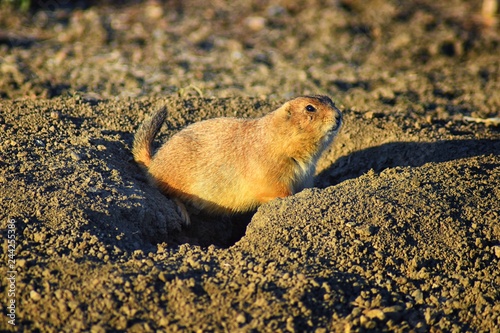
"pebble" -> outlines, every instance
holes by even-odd
[[[422,304],[424,300],[424,298],[423,294],[421,290],[416,290],[410,294],[413,296],[417,304]]]
[[[57,289],[54,293],[55,297],[58,299],[62,299],[63,297],[63,291],[61,289]]]
[[[376,327],[376,323],[365,316],[363,314],[360,318],[360,322],[361,326],[362,326],[367,329],[371,330],[375,328]]]
[[[36,139],[34,141],[36,145],[40,147],[44,147],[46,146],[44,142],[42,140]]]
[[[160,272],[158,276],[158,279],[163,282],[166,282],[167,280],[167,274],[164,273],[166,272]]]
[[[73,160],[78,161],[82,160],[81,159],[81,156],[77,153],[73,151],[70,152],[70,156]]]
[[[33,290],[31,291],[30,292],[30,297],[33,301],[37,301],[41,300],[41,295],[37,292]]]
[[[58,111],[51,111],[50,113],[50,117],[54,119],[60,119],[61,115],[62,114]]]
[[[365,316],[371,319],[372,319],[376,318],[380,320],[384,320],[386,317],[385,312],[380,309],[371,309],[364,312]]]
[[[493,246],[492,248],[494,253],[497,258],[500,258],[500,246],[496,245],[498,246]]]
[[[72,300],[67,303],[68,307],[72,310],[74,310],[80,306],[78,305],[80,305],[78,301]]]
[[[365,119],[370,120],[376,118],[381,118],[385,115],[383,113],[371,111],[369,111],[365,113],[364,116]]]
[[[91,328],[90,332],[93,333],[103,333],[107,331],[102,327],[103,326],[98,325],[93,325]]]
[[[246,319],[243,313],[242,315],[241,313],[236,317],[236,321],[240,324],[242,324],[246,322]]]
[[[254,31],[259,31],[263,29],[265,27],[266,23],[266,19],[262,17],[255,16],[253,17],[249,17],[244,20],[245,25],[249,28]]]
[[[46,238],[46,234],[42,232],[38,232],[33,234],[33,240],[38,243],[44,242]]]
[[[164,11],[161,5],[158,3],[154,1],[148,1],[145,7],[145,12],[148,17],[154,20],[158,20],[159,19],[164,15]]]

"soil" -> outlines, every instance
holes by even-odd
[[[494,121],[500,114],[500,29],[495,17],[484,14],[478,1],[389,1],[375,0],[244,2],[191,0],[77,7],[73,4],[55,8],[43,4],[27,13],[0,7],[0,220],[2,239],[0,330],[32,332],[167,332],[500,332],[500,127]],[[266,114],[293,96],[318,93],[330,95],[345,114],[345,124],[338,138],[319,162],[315,188],[261,206],[255,214],[230,217],[194,215],[191,227],[183,227],[171,201],[149,185],[130,153],[133,135],[144,118],[161,102],[168,104],[169,115],[157,145],[190,123],[219,116],[257,117]],[[16,234],[15,249],[9,248],[8,238]]]

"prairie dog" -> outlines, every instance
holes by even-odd
[[[321,154],[331,143],[341,127],[342,115],[329,97],[320,95],[298,97],[287,102],[274,111],[260,118],[255,119],[221,118],[211,119],[192,124],[174,135],[152,156],[151,145],[166,118],[167,112],[165,108],[161,108],[143,123],[136,134],[133,145],[134,160],[147,171],[150,181],[178,204],[182,218],[187,225],[191,222],[184,203],[210,214],[226,214],[247,212],[255,209],[260,205],[276,198],[292,195],[308,187],[312,187],[317,162]]]

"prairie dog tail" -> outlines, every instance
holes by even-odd
[[[152,143],[154,139],[158,133],[167,116],[167,112],[166,107],[162,107],[143,122],[139,128],[134,138],[133,146],[132,151],[135,161],[140,165],[146,168],[150,165],[152,155],[151,151]]]

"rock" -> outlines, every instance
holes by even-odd
[[[70,157],[75,161],[79,161],[81,160],[81,156],[77,153],[73,151],[70,152]]]
[[[383,310],[379,309],[370,309],[364,312],[365,316],[371,319],[376,319],[383,320],[387,317],[386,316]]]
[[[246,319],[244,314],[241,313],[236,317],[236,321],[240,324],[242,324],[246,322]]]
[[[61,115],[62,114],[58,111],[51,111],[50,113],[50,117],[53,119],[60,119]]]
[[[423,294],[421,290],[418,289],[411,293],[411,296],[416,300],[414,301],[418,304],[423,304],[424,300],[424,298]]]
[[[266,19],[262,17],[256,16],[252,16],[247,18],[246,18],[244,22],[246,26],[252,30],[253,31],[259,31],[263,29],[265,27],[266,23]]]
[[[103,326],[98,325],[93,325],[91,328],[90,332],[93,333],[103,333],[107,331],[102,327]]]
[[[41,300],[41,295],[37,292],[33,290],[31,291],[30,292],[30,298],[34,301],[36,302]]]
[[[500,258],[500,246],[494,246],[492,247],[493,251],[493,252],[497,258]]]
[[[17,260],[17,266],[21,268],[25,268],[27,263],[28,262],[24,259],[21,259]]]
[[[382,310],[383,311],[387,318],[398,321],[403,315],[404,313],[404,307],[400,305],[395,305],[393,306],[387,307]]]

